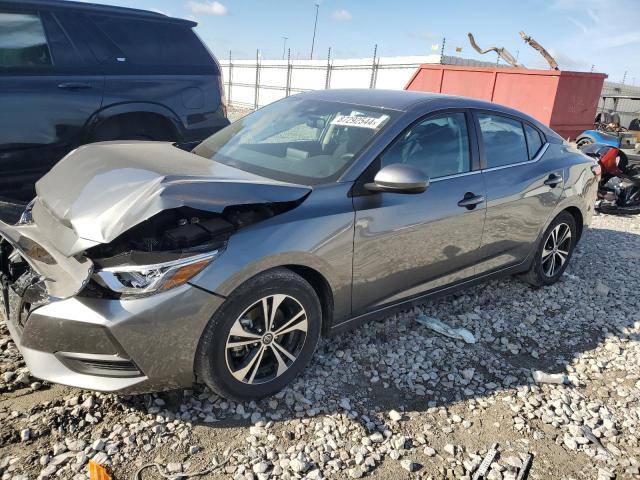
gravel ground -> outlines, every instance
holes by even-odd
[[[527,453],[535,455],[529,478],[597,479],[640,478],[640,218],[597,216],[579,245],[565,276],[557,285],[536,290],[514,278],[502,279],[429,303],[321,343],[310,367],[289,388],[270,399],[236,405],[202,389],[129,397],[100,394],[41,382],[30,376],[4,325],[0,323],[0,479],[53,478],[84,479],[89,457],[110,466],[116,480],[130,479],[141,465],[156,461],[171,474],[214,468],[205,478],[263,479],[270,478],[470,478],[493,443],[499,442],[499,452],[487,478],[513,480]],[[472,346],[435,333],[414,321],[422,313],[470,330],[478,341]],[[531,371],[564,375],[565,384],[535,384]],[[141,479],[162,478],[155,470],[145,470]]]

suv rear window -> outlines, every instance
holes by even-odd
[[[0,67],[34,67],[51,66],[52,62],[43,27],[39,17],[33,14],[0,13]]]
[[[91,19],[114,44],[120,49],[128,64],[141,65],[211,65],[213,62],[210,55],[189,26],[168,22],[101,15],[90,15]]]

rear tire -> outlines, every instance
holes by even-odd
[[[321,306],[317,295],[311,285],[304,279],[288,269],[280,268],[265,272],[245,282],[230,295],[210,320],[200,340],[194,365],[196,374],[211,390],[226,398],[237,401],[259,399],[276,393],[295,378],[310,362],[320,337],[321,327]]]
[[[520,277],[528,283],[534,286],[539,287],[556,283],[564,272],[571,258],[577,239],[577,228],[574,217],[569,213],[565,211],[559,214],[551,223],[544,233],[542,239],[535,252],[533,262],[529,270]]]

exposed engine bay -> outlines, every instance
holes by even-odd
[[[124,233],[108,244],[102,244],[89,249],[86,253],[92,260],[97,268],[104,268],[116,265],[130,265],[158,263],[168,259],[210,251],[223,248],[230,235],[240,229],[267,219],[294,207],[298,202],[286,202],[288,203],[233,206],[225,208],[220,214],[202,211],[187,207],[178,208],[161,212]]]

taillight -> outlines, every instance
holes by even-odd
[[[591,168],[592,173],[596,176],[601,176],[602,170],[600,164],[595,164],[597,165],[593,165]]]

